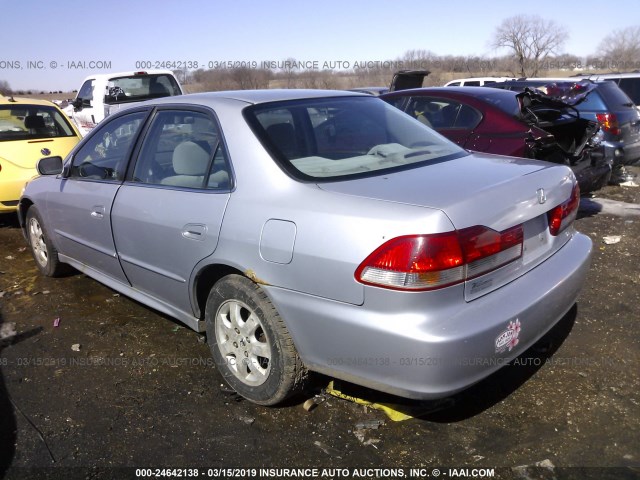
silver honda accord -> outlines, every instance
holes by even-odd
[[[572,307],[586,278],[592,247],[591,240],[573,229],[580,193],[571,169],[560,164],[467,152],[414,119],[375,97],[351,92],[296,90],[268,90],[208,93],[166,98],[135,106],[106,119],[67,156],[42,159],[37,166],[41,175],[27,185],[19,205],[19,218],[38,267],[44,275],[59,276],[71,266],[119,292],[205,333],[220,374],[240,395],[263,406],[279,403],[303,387],[310,370],[415,400],[445,397],[476,383],[522,353],[554,326]]]

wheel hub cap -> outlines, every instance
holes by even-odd
[[[270,371],[272,354],[261,320],[246,304],[237,300],[229,300],[221,305],[216,315],[216,335],[221,354],[227,362],[228,367],[235,376],[247,385],[258,386],[264,383],[267,379]]]

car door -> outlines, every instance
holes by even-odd
[[[72,114],[72,119],[79,129],[83,136],[93,129],[99,121],[101,119],[96,119],[94,113],[95,111],[94,88],[96,81],[95,79],[89,79],[84,82],[75,99]]]
[[[208,111],[179,108],[164,108],[156,112],[138,154],[136,163],[117,195],[112,212],[113,234],[122,267],[134,288],[182,311],[193,314],[190,302],[189,281],[197,263],[214,252],[217,245],[224,212],[230,195],[231,181],[229,164],[218,126],[212,114]]]
[[[128,283],[116,253],[111,226],[111,213],[113,201],[122,183],[131,151],[143,123],[148,114],[146,109],[115,118],[102,126],[78,148],[71,158],[64,177],[60,179],[60,190],[48,192],[47,201],[50,217],[55,219],[53,226],[56,244],[60,253],[75,261],[79,269],[89,268],[120,282]]]
[[[427,96],[414,96],[407,103],[404,111],[417,119],[421,122],[437,131],[450,140],[464,148],[475,127],[476,127],[482,118],[480,112],[458,101],[446,98]]]
[[[440,107],[438,120],[434,126],[437,131],[457,144],[462,147],[473,150],[483,151],[480,145],[485,140],[479,135],[473,132],[482,119],[482,115],[475,109],[464,103],[455,100],[447,99],[437,99],[438,103]]]

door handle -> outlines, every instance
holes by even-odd
[[[100,205],[98,205],[92,207],[90,215],[95,218],[103,218],[105,213],[105,207]]]
[[[188,224],[183,227],[182,232],[182,236],[186,238],[203,241],[206,235],[207,229],[206,225],[200,224]]]

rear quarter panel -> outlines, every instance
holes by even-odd
[[[441,210],[372,199],[321,190],[315,183],[303,183],[293,179],[280,169],[255,137],[244,120],[232,111],[221,108],[216,111],[222,127],[235,174],[236,186],[230,197],[220,234],[219,246],[206,263],[225,263],[247,273],[259,283],[275,286],[355,304],[363,303],[363,285],[355,281],[354,274],[359,264],[383,242],[398,235],[449,231],[454,227]],[[272,220],[293,223],[294,239],[269,237],[269,256],[261,246],[265,225]]]

